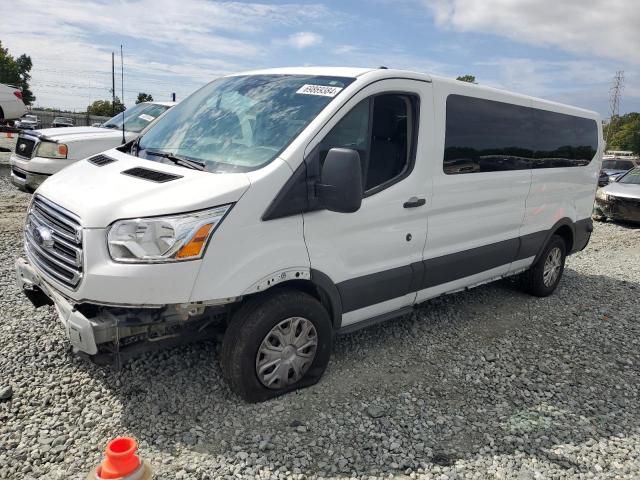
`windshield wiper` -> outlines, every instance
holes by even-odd
[[[117,125],[113,124],[103,124],[102,127],[105,128],[111,129],[120,128]]]
[[[171,161],[175,164],[185,166],[185,167],[197,170],[204,171],[206,167],[206,163],[171,154],[173,153],[151,150],[145,149],[144,151],[152,155],[160,157],[165,158]]]

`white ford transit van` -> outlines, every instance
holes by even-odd
[[[259,401],[318,381],[327,365],[334,335],[404,314],[424,300],[519,273],[526,290],[537,296],[551,295],[560,280],[566,255],[585,248],[593,227],[590,219],[602,153],[601,128],[597,113],[457,81],[391,69],[295,68],[250,72],[217,79],[182,101],[135,141],[74,164],[44,182],[34,195],[25,225],[25,258],[16,262],[18,281],[35,306],[53,302],[75,350],[99,358],[117,351],[121,355],[183,336],[199,338],[213,325],[225,330],[219,361],[232,389],[248,401]]]

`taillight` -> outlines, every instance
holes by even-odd
[[[23,96],[22,97],[22,92],[18,90],[14,91],[13,93],[18,99],[22,100]]]

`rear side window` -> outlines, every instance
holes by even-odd
[[[598,143],[596,122],[589,119],[500,102],[458,95],[450,95],[447,100],[445,144],[443,168],[446,174],[505,171],[535,168],[551,168],[581,166],[588,165],[596,154]]]
[[[528,169],[532,153],[533,135],[533,121],[530,108],[499,102],[457,95],[450,95],[447,100],[446,129],[444,163],[444,173],[451,174]]]
[[[392,93],[379,95],[363,100],[341,119],[325,137],[319,147],[320,164],[322,164],[330,148],[350,148],[358,151],[362,164],[365,193],[370,195],[387,187],[403,178],[409,173],[413,160],[413,140],[417,123],[418,101],[414,95]]]

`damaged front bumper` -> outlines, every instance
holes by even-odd
[[[595,206],[605,217],[615,220],[634,222],[640,222],[640,199],[619,197],[608,195],[606,199],[596,199]]]
[[[185,329],[190,329],[192,338],[196,328],[196,340],[205,338],[205,328],[221,323],[226,316],[228,304],[196,303],[168,305],[154,308],[134,307],[113,307],[87,303],[75,303],[61,294],[46,282],[36,270],[24,259],[18,258],[15,264],[18,285],[36,308],[45,304],[54,305],[59,318],[65,329],[69,341],[75,352],[82,352],[89,355],[95,355],[104,350],[111,352],[120,351],[123,346],[130,349],[136,344],[153,342],[159,346],[168,339],[172,339],[174,345]]]

